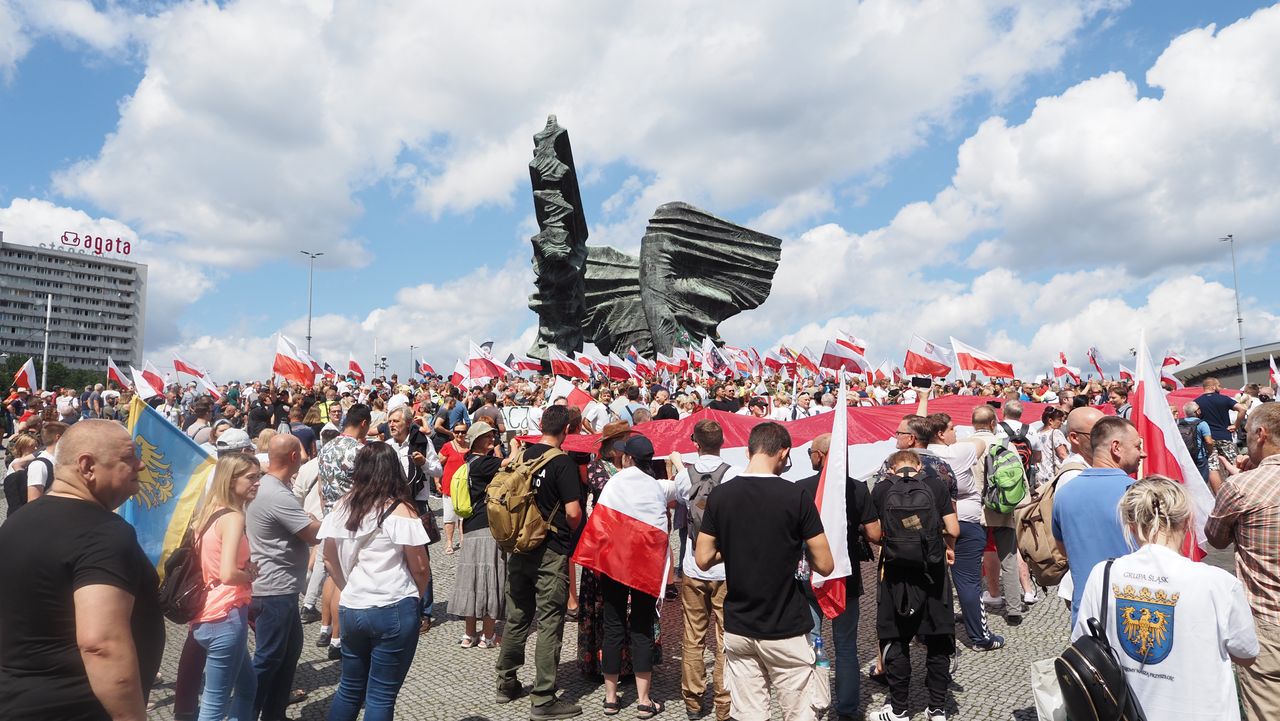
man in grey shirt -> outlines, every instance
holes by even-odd
[[[257,565],[259,573],[253,584],[251,616],[255,626],[256,650],[253,663],[257,681],[253,717],[268,721],[284,720],[303,639],[303,633],[298,599],[305,584],[309,554],[308,546],[316,543],[320,522],[305,512],[290,487],[302,463],[302,446],[293,435],[276,435],[269,443],[267,472],[261,479],[258,493],[246,511],[246,528],[253,560]]]

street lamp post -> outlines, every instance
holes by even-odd
[[[308,286],[308,318],[307,323],[306,346],[307,353],[309,354],[311,349],[312,331],[312,310],[314,263],[315,259],[325,254],[320,252],[298,251],[302,254],[308,256],[310,260],[310,264]]]
[[[417,367],[415,354],[416,346],[410,344],[410,369],[409,378],[415,378],[417,373]]]
[[[1239,286],[1237,266],[1234,251],[1234,239],[1233,234],[1229,234],[1219,241],[1230,243],[1235,293],[1235,299],[1239,340],[1241,374],[1242,372],[1241,388],[1248,384],[1247,360],[1246,356],[1243,331],[1243,320],[1240,305]]]

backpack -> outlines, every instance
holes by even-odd
[[[450,482],[450,498],[452,507],[455,514],[462,519],[470,518],[474,513],[471,496],[469,473],[470,461],[466,460],[455,472]]]
[[[165,561],[163,567],[163,579],[158,590],[160,608],[165,617],[174,623],[183,624],[189,623],[202,610],[208,589],[203,580],[200,553],[200,542],[204,535],[213,524],[231,510],[223,508],[213,514],[198,535],[192,527],[188,529],[180,545]]]
[[[1065,473],[1084,470],[1086,465],[1074,461],[1061,466],[1051,482],[1037,489],[1030,495],[1029,500],[1014,511],[1015,530],[1018,550],[1025,562],[1031,576],[1042,588],[1058,584],[1065,575],[1069,567],[1067,558],[1060,551],[1052,533],[1052,508],[1057,485]]]
[[[1001,421],[1000,425],[1006,434],[1009,447],[1017,454],[1023,466],[1027,478],[1032,477],[1031,471],[1033,455],[1033,449],[1028,436],[1029,427],[1024,423],[1016,435],[1005,421]]]
[[[1109,559],[1105,564],[1100,619],[1090,618],[1087,622],[1089,633],[1078,638],[1054,661],[1055,673],[1068,717],[1076,721],[1146,721],[1145,713],[1129,685],[1124,668],[1120,665],[1118,655],[1111,646],[1106,634],[1110,591],[1109,578],[1114,559]]]
[[[934,494],[924,481],[925,471],[910,474],[894,474],[885,479],[891,484],[881,507],[881,519],[883,539],[882,561],[897,568],[925,570],[945,560],[945,548]]]
[[[520,460],[499,471],[488,485],[486,506],[491,533],[499,546],[505,553],[525,553],[541,547],[549,533],[556,530],[536,506],[536,494],[542,480],[534,478],[552,460],[564,455],[563,451],[553,448],[537,458],[529,459],[527,451],[522,452]],[[559,507],[558,502],[549,515],[554,516]]]
[[[1199,463],[1203,455],[1203,439],[1197,430],[1201,421],[1197,420],[1194,424],[1183,421],[1178,423],[1178,430],[1193,460]]]
[[[1026,496],[1028,489],[1026,468],[1023,464],[1020,454],[1004,445],[992,443],[988,447],[983,459],[984,479],[983,503],[986,508],[999,513],[1008,513],[1014,510]]]
[[[24,469],[10,473],[3,480],[3,488],[8,510],[8,515],[12,515],[16,510],[27,503],[28,473],[30,466]],[[46,482],[44,488],[46,493],[53,480],[53,464],[48,458],[36,458],[33,462],[43,463],[47,467]]]
[[[696,538],[700,531],[708,497],[712,490],[719,485],[730,468],[729,464],[722,462],[717,468],[708,473],[696,471],[692,466],[688,468],[691,484],[687,506],[687,527],[690,538]]]

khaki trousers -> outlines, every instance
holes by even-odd
[[[1242,705],[1248,721],[1274,721],[1280,718],[1280,626],[1255,619],[1256,632],[1259,643],[1259,654],[1252,666],[1238,668]]]
[[[731,717],[730,694],[724,682],[723,604],[728,589],[724,581],[709,581],[692,578],[686,575],[680,586],[680,595],[683,612],[681,690],[686,709],[695,712],[701,711],[706,688],[706,667],[704,646],[710,628],[713,633],[714,663],[712,677],[716,721],[725,721]]]
[[[779,640],[758,640],[726,632],[724,636],[727,684],[732,698],[733,717],[739,721],[766,721],[770,718],[769,693],[771,687],[776,690],[785,721],[816,721],[818,712],[830,706],[830,689],[827,677],[815,667],[816,656],[805,635]]]

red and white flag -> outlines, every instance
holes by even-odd
[[[548,355],[552,374],[569,378],[578,378],[584,380],[589,380],[588,370],[581,364],[573,360],[553,346],[548,346]]]
[[[837,397],[836,410],[829,414],[832,418],[830,449],[821,472],[815,500],[834,561],[834,568],[829,576],[813,573],[812,584],[815,596],[826,617],[834,618],[842,613],[847,605],[846,578],[854,572],[854,565],[850,556],[847,529],[846,489],[848,477],[848,424],[847,391],[842,375]]]
[[[903,368],[906,374],[918,376],[944,377],[950,373],[953,361],[951,351],[919,336],[913,334],[912,338],[906,352]]]
[[[574,563],[601,573],[624,585],[661,599],[666,585],[667,564],[670,558],[667,525],[667,502],[660,483],[634,466],[618,471],[605,486],[588,518],[572,558]]]
[[[838,331],[835,343],[848,349],[853,351],[860,356],[865,356],[867,344],[865,340],[842,331]]]
[[[216,402],[222,400],[222,395],[217,386],[207,374],[203,374],[197,377],[197,381],[200,385]]]
[[[426,360],[420,359],[418,361],[418,373],[425,375],[435,375],[436,371]]]
[[[541,372],[543,366],[541,361],[534,359],[522,354],[518,355],[513,353],[509,355],[505,365],[515,371],[519,372],[524,371]]]
[[[14,377],[12,386],[28,388],[33,395],[37,389],[36,380],[36,373],[33,358],[29,358],[17,372]]]
[[[504,365],[491,358],[488,353],[474,342],[470,342],[470,351],[467,361],[468,375],[473,378],[497,378],[505,375],[511,371]]]
[[[1137,348],[1137,381],[1129,396],[1133,411],[1132,420],[1137,429],[1147,456],[1139,473],[1140,477],[1159,474],[1180,482],[1187,493],[1193,508],[1192,518],[1194,527],[1189,532],[1182,549],[1182,554],[1196,561],[1203,557],[1206,540],[1204,530],[1205,522],[1214,508],[1214,498],[1181,436],[1146,343],[1143,330]]]
[[[187,362],[175,354],[173,363],[176,373],[183,373],[196,378],[202,377],[203,375],[199,368]]]
[[[349,352],[348,374],[354,377],[360,382],[364,382],[365,378],[365,374],[361,366]]]
[[[132,383],[112,360],[109,355],[107,358],[107,376],[109,381],[115,381],[120,388],[128,388],[132,387]]]
[[[154,385],[144,372],[138,370],[134,367],[130,366],[131,374],[134,380],[134,389],[138,396],[144,400],[163,395],[163,386],[158,383]]]
[[[1134,381],[1134,373],[1131,369],[1127,368],[1122,364],[1119,364],[1119,376],[1121,380],[1125,380]]]
[[[1080,369],[1066,365],[1063,363],[1055,363],[1053,366],[1053,373],[1055,378],[1060,378],[1064,376],[1070,377],[1074,383],[1081,383]]]
[[[1269,355],[1269,382],[1272,387],[1280,387],[1280,371],[1278,371],[1274,355]]]
[[[868,362],[860,353],[852,349],[847,345],[836,342],[827,341],[818,365],[822,368],[834,370],[843,370],[853,373],[868,373],[871,369]]]
[[[142,371],[143,377],[147,379],[149,384],[159,389],[159,393],[163,394],[164,390],[169,384],[169,378],[167,374],[163,374],[153,365],[148,361],[146,361]]]
[[[603,372],[604,362],[585,352],[575,352],[573,360],[587,370],[595,370]]]
[[[1105,374],[1102,369],[1102,360],[1099,353],[1096,348],[1091,346],[1087,352],[1087,357],[1092,366],[1098,372],[1100,380],[1105,378]]]
[[[998,360],[993,356],[972,346],[966,344],[951,336],[950,340],[957,359],[957,366],[961,371],[980,372],[990,378],[1014,378],[1013,364]]]
[[[814,358],[812,352],[805,346],[795,356],[795,363],[798,368],[804,369],[815,375],[820,375],[818,360]]]
[[[583,409],[594,400],[591,395],[580,388],[564,377],[557,377],[550,394],[550,400],[553,404],[557,398],[565,398],[567,405]]]
[[[1161,368],[1172,366],[1179,366],[1184,362],[1184,358],[1178,354],[1170,352],[1167,352],[1161,364]]]
[[[621,358],[615,353],[611,353],[607,356],[605,365],[602,370],[606,376],[612,380],[624,381],[638,377],[633,367],[628,362]]]
[[[273,361],[272,369],[273,373],[287,380],[306,385],[311,385],[314,381],[314,370],[297,346],[280,333],[277,337],[277,349]]]
[[[324,366],[304,349],[298,348],[301,359],[310,366],[312,373],[312,381],[305,385],[311,385],[314,381],[315,375],[322,375],[324,371]]]
[[[449,378],[450,383],[457,388],[461,390],[467,377],[467,366],[460,359],[455,362],[455,368]]]
[[[678,373],[680,369],[679,363],[673,359],[659,352],[655,353],[655,368],[657,373],[667,372],[672,373]]]

